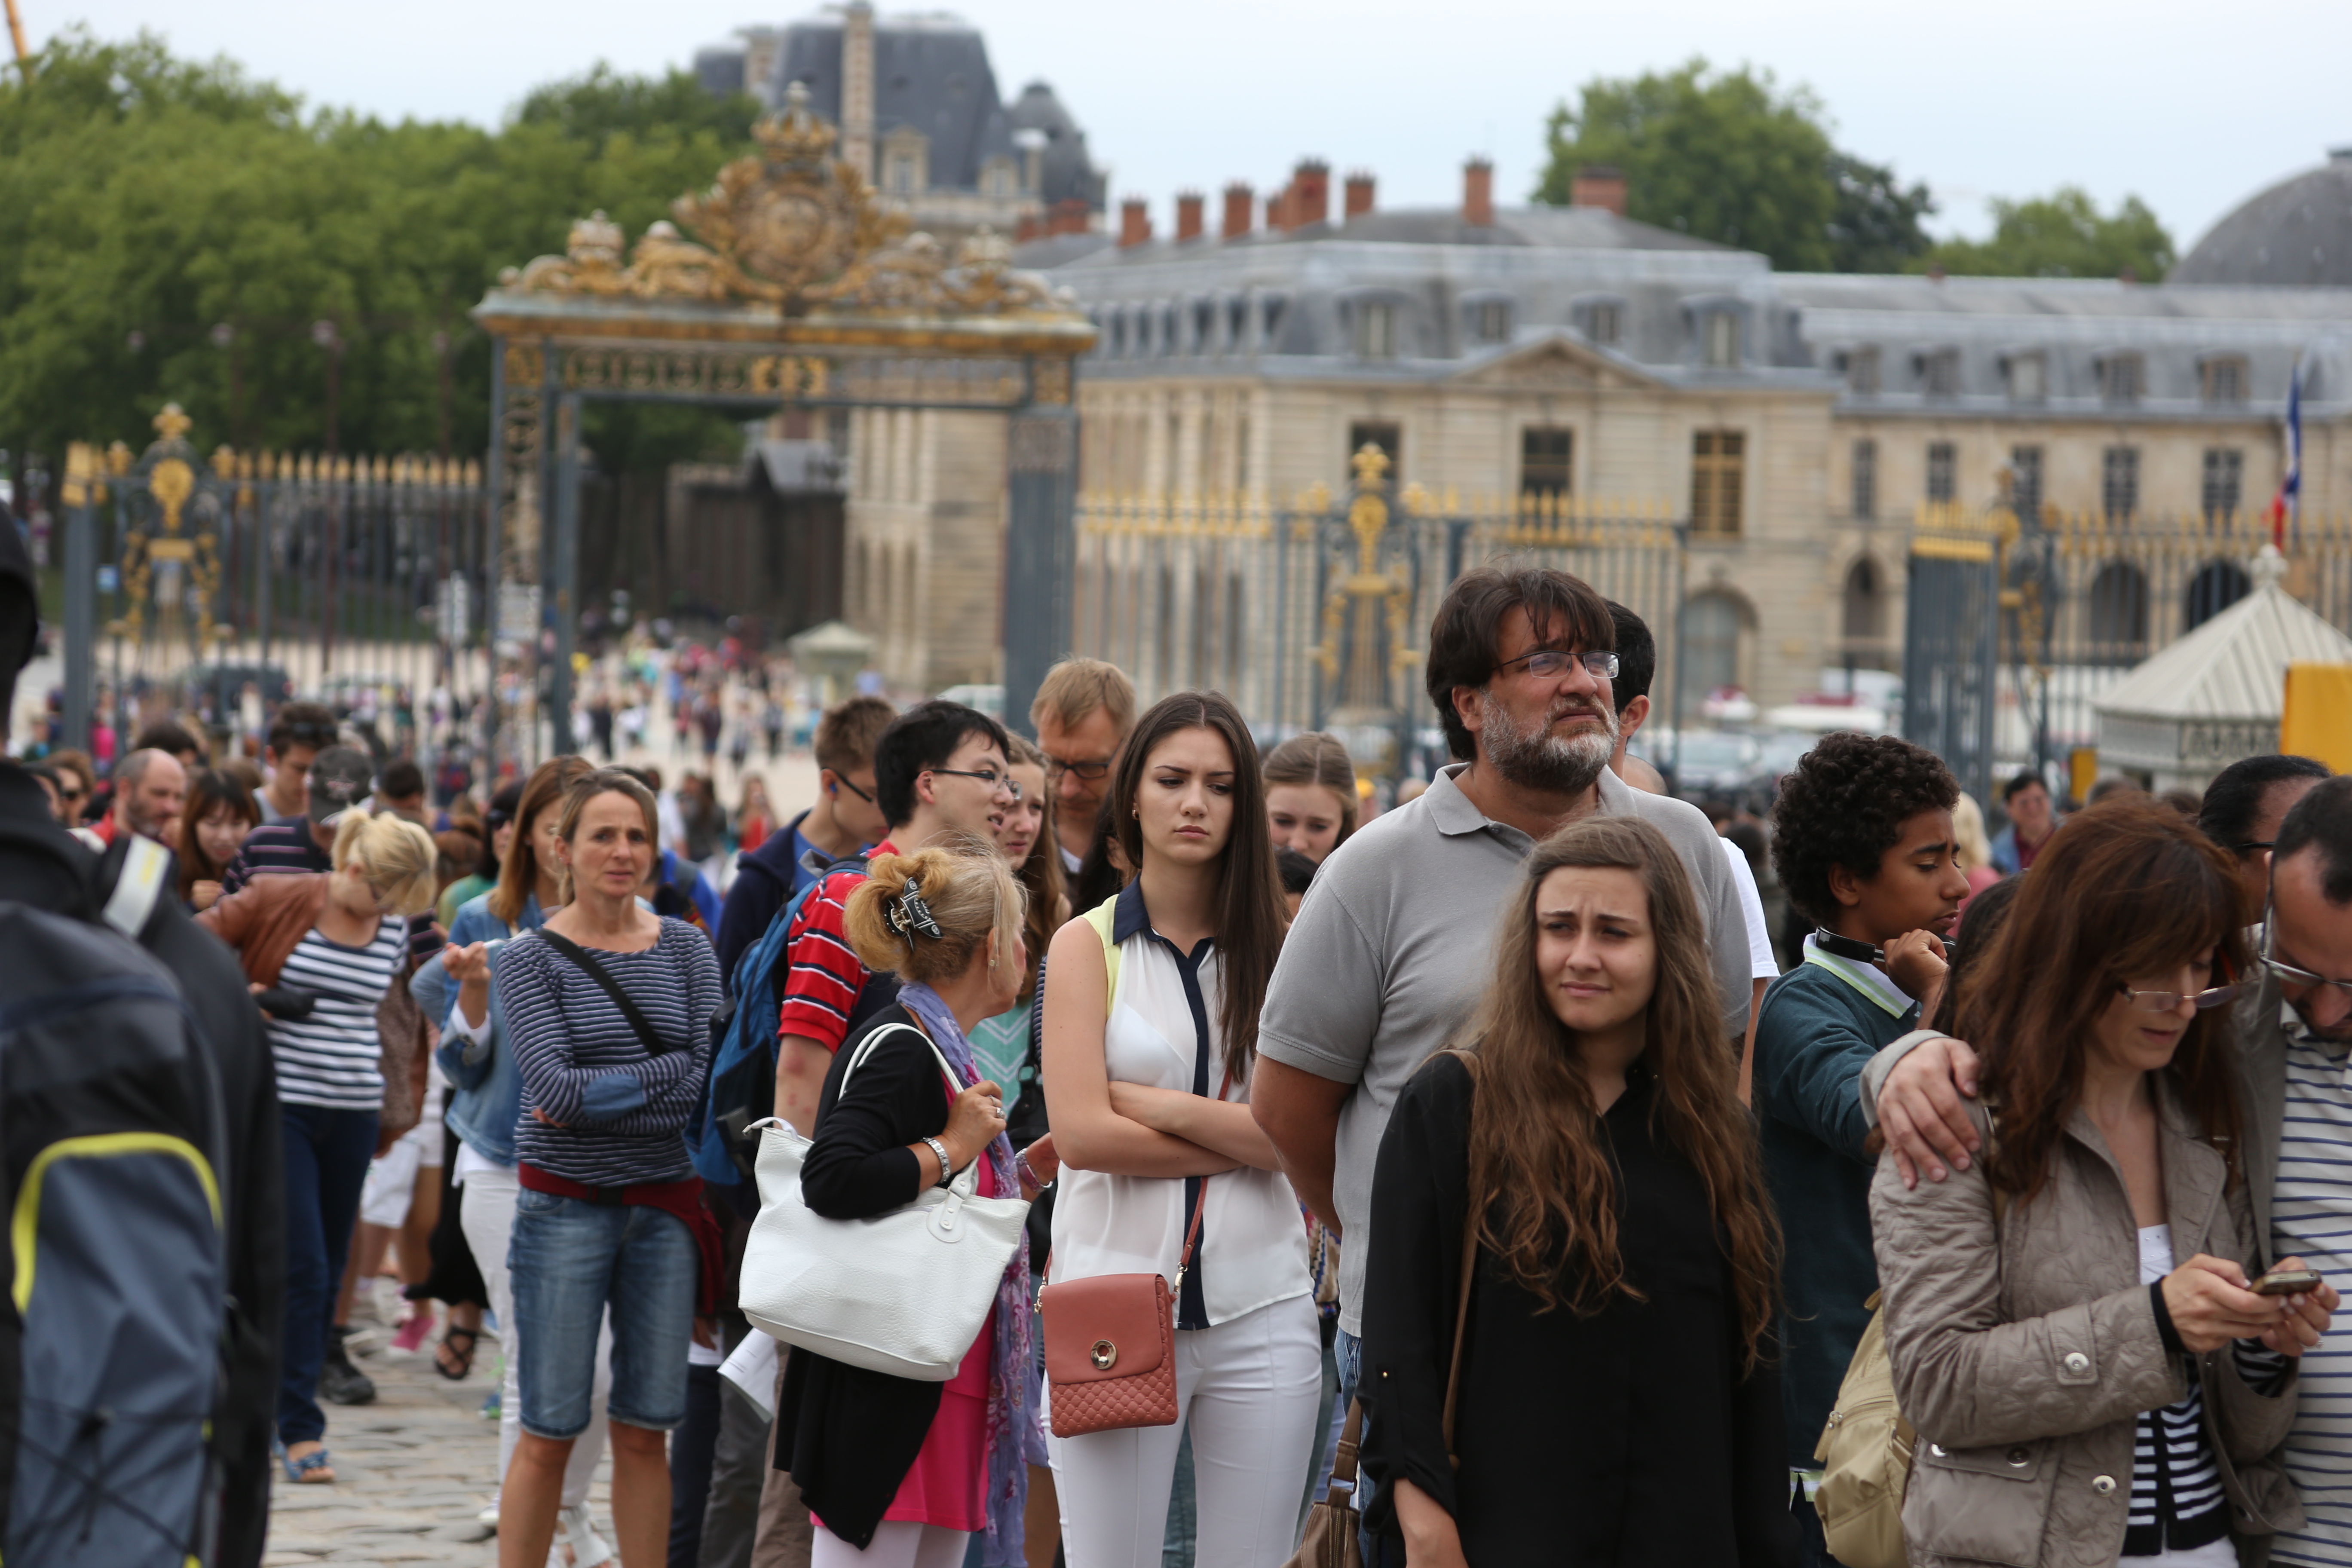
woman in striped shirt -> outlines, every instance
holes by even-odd
[[[235,949],[268,1019],[281,1107],[288,1213],[288,1275],[278,1432],[289,1479],[307,1484],[334,1480],[316,1392],[329,1317],[375,1143],[385,1086],[376,1012],[404,967],[410,920],[430,909],[435,891],[436,846],[424,828],[399,818],[352,810],[336,825],[331,872],[259,876],[197,917]]]
[[[507,1033],[523,1084],[515,1139],[520,1184],[508,1260],[518,1324],[522,1432],[500,1494],[500,1568],[543,1568],[553,1533],[569,1450],[587,1426],[599,1330],[609,1309],[613,1347],[607,1409],[615,1531],[625,1568],[650,1568],[663,1560],[671,1506],[665,1436],[686,1414],[688,1343],[709,1339],[718,1240],[688,1159],[682,1130],[698,1107],[709,1063],[709,1022],[722,996],[710,942],[694,926],[643,910],[635,897],[657,852],[656,805],[641,783],[616,769],[600,769],[577,778],[565,792],[556,835],[566,902],[538,930],[501,950],[497,978]],[[463,981],[475,959],[464,949],[448,964]]]

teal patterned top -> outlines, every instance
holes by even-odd
[[[978,1023],[967,1035],[976,1063],[984,1077],[996,1082],[1004,1092],[1004,1105],[1008,1110],[1015,1104],[1020,1091],[1019,1074],[1027,1052],[1034,1001]]]

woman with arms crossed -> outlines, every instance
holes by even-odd
[[[1188,1421],[1198,1474],[1198,1561],[1225,1568],[1271,1568],[1291,1552],[1318,1395],[1318,1345],[1298,1203],[1247,1108],[1259,1008],[1280,942],[1280,906],[1254,749],[1244,721],[1223,695],[1185,691],[1164,700],[1142,718],[1122,752],[1110,800],[1112,824],[1137,878],[1111,900],[1055,934],[1045,987],[1044,1078],[1063,1177],[1053,1222],[1052,1282],[1156,1270],[1176,1286],[1177,1424],[1048,1439],[1070,1568],[1158,1565],[1176,1452]],[[1202,1218],[1191,1266],[1176,1278],[1194,1206]],[[1108,994],[1108,945],[1120,954],[1116,993]]]

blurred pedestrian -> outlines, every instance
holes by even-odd
[[[2269,881],[2273,851],[2281,823],[2295,804],[2316,784],[2331,775],[2326,764],[2309,757],[2273,753],[2240,759],[2214,776],[2201,799],[2197,826],[2236,858],[2247,924],[2259,921]]]
[[[260,806],[240,782],[224,772],[206,770],[197,774],[184,809],[183,844],[179,853],[180,898],[194,912],[209,909],[221,894],[221,879],[247,837],[260,823]]]
[[[1319,864],[1356,829],[1358,814],[1357,780],[1353,764],[1337,736],[1309,731],[1280,743],[1265,758],[1262,768],[1269,822],[1276,847],[1296,850]]]
[[[1099,659],[1073,658],[1049,668],[1030,708],[1040,752],[1045,756],[1049,786],[1055,791],[1058,834],[1066,873],[1075,875],[1095,841],[1094,826],[1123,742],[1134,724],[1137,700],[1133,684],[1118,668]]]

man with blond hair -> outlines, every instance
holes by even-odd
[[[1046,763],[1048,788],[1055,792],[1056,833],[1067,874],[1076,873],[1092,842],[1096,821],[1116,758],[1135,721],[1137,699],[1133,684],[1119,668],[1102,660],[1076,657],[1055,664],[1046,674],[1031,706],[1030,717]]]

